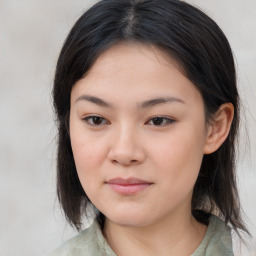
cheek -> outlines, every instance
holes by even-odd
[[[84,142],[78,141],[74,139],[72,142],[72,148],[76,167],[78,176],[81,184],[86,194],[90,199],[94,203],[97,199],[97,197],[95,198],[101,184],[101,178],[103,182],[103,177],[99,173],[99,167],[103,161],[102,148],[97,144],[93,144],[88,141]]]
[[[87,143],[77,142],[77,144],[74,140],[72,143],[72,148],[77,171],[80,175],[82,172],[85,176],[86,173],[95,172],[95,168],[101,164],[104,160],[104,149],[97,142],[96,146],[95,144],[90,144],[88,140]]]
[[[182,192],[187,193],[192,190],[198,175],[200,168],[203,156],[203,150],[204,140],[202,135],[203,133],[203,129],[196,128],[190,127],[190,130],[184,129],[179,129],[174,133],[167,139],[156,144],[155,149],[155,160],[159,166],[159,173],[164,181],[164,185],[167,190],[171,186],[174,193]]]
[[[157,155],[156,159],[159,159],[159,162],[165,163],[168,166],[191,166],[192,170],[194,164],[198,165],[198,163],[202,157],[203,153],[203,145],[204,145],[203,141],[202,136],[198,136],[192,132],[188,132],[184,133],[181,131],[179,131],[162,141],[159,141],[154,144],[154,155]]]
[[[98,176],[94,174],[96,170],[97,172],[98,167],[102,164],[105,158],[106,152],[106,147],[104,147],[105,143],[100,138],[96,138],[89,133],[85,133],[83,126],[74,124],[70,126],[71,145],[72,149],[76,167],[78,174],[80,180],[82,184],[87,179],[93,179]]]

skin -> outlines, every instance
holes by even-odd
[[[203,156],[217,150],[227,137],[233,116],[233,109],[232,104],[226,103],[221,106],[211,125],[206,125],[203,98],[193,83],[184,76],[176,62],[155,47],[138,44],[119,44],[112,47],[101,54],[84,78],[78,81],[74,86],[71,93],[70,128],[71,143],[79,179],[86,193],[95,206],[106,216],[104,234],[108,242],[117,255],[188,255],[194,252],[202,240],[205,234],[207,227],[197,222],[191,214],[191,201],[193,188],[198,175]],[[113,190],[107,182],[116,177],[128,178],[133,177],[148,181],[151,185],[139,192],[131,195],[123,195]],[[145,102],[158,98],[169,100],[165,102],[156,101],[150,104]]]

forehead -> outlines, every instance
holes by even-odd
[[[87,73],[85,77],[78,81],[72,89],[71,99],[79,97],[81,93],[97,95],[101,97],[109,97],[110,100],[114,100],[114,96],[127,98],[132,95],[131,100],[138,100],[144,97],[146,99],[150,97],[162,97],[164,96],[183,97],[184,102],[193,98],[201,99],[201,95],[195,86],[181,71],[177,62],[158,48],[152,45],[136,44],[119,44],[111,47],[101,54]]]
[[[135,63],[140,65],[143,70],[157,69],[161,66],[161,70],[164,66],[167,68],[173,68],[180,69],[180,68],[177,62],[163,51],[157,47],[153,45],[149,45],[140,43],[127,43],[123,42],[125,43],[120,43],[113,46],[104,51],[97,59],[94,64],[88,72],[91,76],[96,72],[111,72],[113,69],[125,71],[121,68],[125,67],[121,64],[124,64],[128,73],[128,69],[131,68],[130,71],[134,70],[135,66]],[[138,66],[135,67],[138,69]]]

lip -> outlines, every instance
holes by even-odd
[[[133,195],[138,193],[144,190],[153,184],[152,182],[147,181],[136,178],[130,178],[126,179],[118,177],[118,178],[111,179],[106,182],[106,184],[110,186],[110,188],[119,194],[124,195]]]

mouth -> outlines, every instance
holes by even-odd
[[[127,178],[129,179],[120,178],[119,177],[107,181],[106,184],[113,190],[117,193],[123,195],[133,195],[145,190],[153,184],[152,182],[147,181],[136,178]]]

